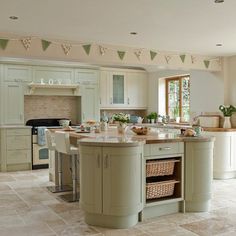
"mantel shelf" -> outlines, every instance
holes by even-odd
[[[30,94],[33,94],[34,93],[36,89],[66,89],[73,90],[74,94],[79,87],[77,84],[68,84],[70,85],[66,84],[42,84],[32,83],[27,85],[30,87]]]

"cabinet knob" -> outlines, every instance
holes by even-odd
[[[170,147],[160,147],[159,149],[160,151],[169,150],[172,148]]]
[[[104,164],[104,168],[108,168],[108,153],[105,157]]]
[[[100,168],[100,155],[98,153],[97,158],[97,167]]]

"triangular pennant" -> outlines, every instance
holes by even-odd
[[[51,42],[46,40],[41,40],[42,46],[43,51],[44,51],[50,46]]]
[[[103,57],[104,56],[107,50],[108,49],[102,46],[99,46],[100,53]]]
[[[72,47],[72,45],[70,44],[63,44],[61,45],[63,50],[66,56],[67,55],[68,55]]]
[[[140,59],[140,58],[142,51],[140,50],[135,51],[134,53],[136,56],[139,61]]]
[[[181,54],[183,55],[180,55],[180,60],[181,58],[182,63],[184,63],[186,55],[185,54]]]
[[[29,50],[31,45],[31,39],[32,38],[29,37],[21,39],[21,41],[26,50]]]
[[[0,39],[0,49],[1,47],[4,51],[7,46],[9,40],[7,39]]]
[[[124,51],[117,51],[118,55],[121,60],[123,60],[124,57],[126,52]]]
[[[204,64],[206,68],[208,68],[210,64],[210,61],[208,60],[204,60]]]
[[[167,64],[169,64],[170,58],[171,60],[171,56],[170,55],[166,55],[165,58]]]
[[[87,44],[89,45],[83,45],[83,49],[84,49],[87,55],[89,55],[91,47],[91,44]]]
[[[192,64],[194,64],[196,60],[196,57],[192,55],[191,56],[191,60]]]
[[[153,51],[150,51],[150,56],[152,61],[155,57],[156,57],[157,53]]]

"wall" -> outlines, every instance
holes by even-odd
[[[67,118],[71,120],[73,124],[79,123],[78,118],[79,101],[79,97],[73,96],[45,96],[31,95],[28,95],[24,96],[24,112],[25,122],[30,119],[47,118]]]
[[[161,102],[163,103],[163,95],[158,96],[158,79],[165,77],[169,77],[177,75],[190,74],[190,102],[191,116],[194,116],[203,112],[218,112],[219,105],[224,103],[224,81],[221,73],[217,72],[211,72],[192,70],[188,71],[180,70],[161,70],[161,71],[150,73],[148,78],[149,82],[149,111],[159,111],[158,103]]]

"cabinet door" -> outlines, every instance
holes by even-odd
[[[119,72],[111,72],[110,75],[110,81],[109,79],[110,84],[109,88],[110,94],[110,99],[112,102],[112,107],[124,107],[124,105],[127,105],[126,82],[126,80],[125,73]]]
[[[4,88],[4,123],[7,124],[24,124],[24,115],[23,117],[24,111],[24,105],[23,98],[24,100],[22,85],[17,83],[5,83]]]
[[[147,106],[147,78],[146,73],[138,72],[131,72],[127,73],[127,103],[128,107],[135,108],[146,108]]]
[[[6,65],[4,66],[5,70],[4,77],[4,81],[11,82],[30,82],[33,80],[32,75],[32,67],[30,66],[12,65]]]
[[[102,213],[102,155],[100,147],[94,147],[92,148],[88,146],[80,146],[80,204],[83,210],[90,213]]]
[[[101,71],[99,82],[100,101],[100,108],[104,108],[112,106],[112,99],[109,98],[109,72],[105,71]]]
[[[98,82],[99,74],[97,70],[83,69],[77,69],[75,72],[75,83],[82,84],[98,84]]]
[[[143,180],[143,163],[142,152],[140,147],[133,147],[123,148],[121,147],[117,148],[114,147],[110,148],[103,148],[103,214],[108,215],[114,215],[118,216],[132,214],[142,209],[143,203],[142,178]]]
[[[99,121],[99,108],[98,89],[98,85],[94,85],[85,85],[81,86],[82,92],[82,110],[81,108],[82,116],[82,122],[85,122],[89,120],[94,120]]]

